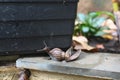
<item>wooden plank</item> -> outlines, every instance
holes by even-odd
[[[0,68],[0,80],[17,80],[18,78],[18,72],[17,68],[16,68],[13,66],[8,67],[10,66],[3,66],[1,67]]]
[[[83,76],[92,77],[100,77],[104,78],[105,77],[119,80],[120,78],[120,70],[119,65],[120,55],[118,54],[98,53],[95,54],[81,53],[80,57],[75,61],[69,62],[57,62],[59,61],[48,60],[48,57],[29,57],[21,58],[16,61],[16,66],[20,68],[35,69],[33,70],[44,71],[53,72],[67,74]]]
[[[30,78],[30,80],[113,80],[111,79],[105,78],[101,78],[97,77],[99,78],[95,77],[91,77],[79,76],[67,74],[56,73],[50,72],[38,71],[32,70],[32,72],[31,70],[32,74]]]
[[[107,78],[102,79],[104,78],[94,77],[90,77],[80,76],[68,74],[57,73],[56,71],[56,73],[52,72],[48,72],[35,70],[29,70],[31,71],[31,75],[30,80],[112,80]],[[0,68],[0,80],[18,80],[18,74],[20,70],[13,66],[3,66],[1,67]]]

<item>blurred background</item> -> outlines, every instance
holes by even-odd
[[[112,0],[79,0],[78,7],[78,12],[85,13],[95,11],[108,11],[112,12]]]

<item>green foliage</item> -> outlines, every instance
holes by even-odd
[[[112,13],[103,11],[101,12],[92,12],[87,14],[87,15],[80,13],[77,15],[78,24],[76,25],[74,31],[74,35],[82,34],[82,35],[87,37],[92,36],[103,36],[101,35],[106,34],[102,31],[109,28],[105,27],[101,27],[101,25],[106,19],[106,18],[101,16],[104,14],[105,14],[110,17],[110,18],[114,20],[114,15]]]

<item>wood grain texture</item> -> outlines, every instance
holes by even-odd
[[[104,79],[106,78],[102,79],[104,78],[90,77],[80,76],[72,75],[57,73],[55,73],[51,72],[53,73],[49,72],[39,71],[32,70],[32,72],[31,70],[32,74],[30,78],[30,80],[110,80],[112,79],[106,79],[108,78]]]
[[[18,78],[18,72],[20,71],[16,70],[18,69],[12,66],[10,67],[6,66],[2,66],[4,67],[0,67],[0,80],[17,80]]]
[[[90,77],[80,76],[71,75],[58,73],[45,72],[43,71],[31,70],[31,75],[30,80],[109,80],[111,79],[106,79],[94,77]],[[18,69],[14,67],[0,67],[0,80],[18,80],[18,77],[19,69]]]

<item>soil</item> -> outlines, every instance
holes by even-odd
[[[103,51],[105,52],[116,53],[120,53],[120,42],[115,40],[111,40],[108,44],[104,44],[105,48]]]
[[[111,40],[105,39],[101,37],[90,37],[89,39],[88,37],[89,43],[89,45],[94,46],[94,47],[98,44],[102,44],[104,47],[104,49],[98,49],[99,52],[103,52],[116,53],[120,53],[120,42],[116,40]]]

